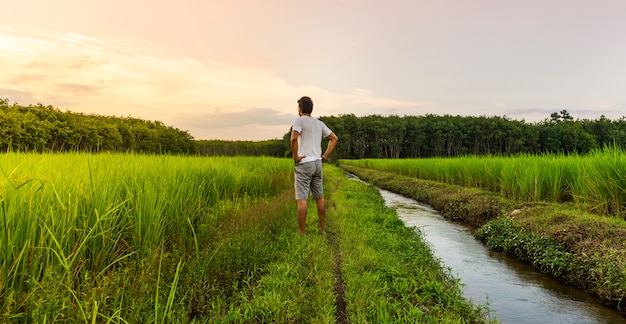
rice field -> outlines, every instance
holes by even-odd
[[[597,214],[612,216],[622,219],[626,219],[626,153],[615,149],[597,150],[587,155],[521,155],[513,157],[488,157],[470,156],[454,158],[406,159],[382,159],[340,160],[342,164],[363,167],[410,176],[418,178],[468,187],[475,187],[503,194],[507,198],[531,202],[573,202],[577,207]]]
[[[205,236],[216,230],[225,214],[263,198],[275,195],[288,186],[287,172],[292,170],[292,163],[285,159],[259,158],[216,158],[107,154],[34,154],[9,153],[0,155],[0,221],[3,229],[0,233],[0,258],[2,262],[0,288],[3,314],[52,310],[62,314],[64,308],[82,307],[77,293],[88,280],[105,280],[107,272],[128,263],[143,262],[175,248],[183,253],[199,255],[197,232],[202,231]]]
[[[255,157],[194,157],[121,154],[48,154],[7,153],[0,155],[0,263],[0,322],[35,323],[289,323],[414,322],[485,323],[488,309],[463,299],[458,282],[438,263],[421,237],[402,223],[372,187],[348,179],[337,167],[325,164],[325,182],[327,201],[326,237],[319,233],[314,203],[310,203],[306,237],[298,235],[293,183],[293,163],[291,159]]]

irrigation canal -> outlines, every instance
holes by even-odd
[[[626,318],[617,311],[598,302],[590,295],[579,289],[562,284],[553,278],[537,271],[530,265],[508,256],[490,250],[481,242],[474,238],[470,228],[444,218],[431,208],[412,199],[385,190],[379,189],[388,206],[395,208],[400,218],[410,227],[414,227],[423,233],[425,240],[429,243],[434,254],[462,282],[464,296],[477,304],[487,304],[491,312],[490,317],[494,317],[503,323],[542,323],[626,323]]]

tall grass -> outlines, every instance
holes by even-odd
[[[601,214],[617,215],[626,219],[626,153],[615,150],[604,150],[596,152],[593,156],[581,157],[581,166],[579,170],[579,177],[572,182],[574,200],[579,203],[587,206],[593,212]]]
[[[626,219],[626,153],[614,148],[605,148],[584,156],[574,155],[521,155],[513,157],[481,157],[471,156],[454,158],[409,159],[401,160],[366,159],[362,160],[341,160],[340,163],[370,168],[430,180],[458,185],[475,187],[501,193],[506,197],[529,202],[543,201],[548,202],[572,202],[582,208],[601,215],[609,215]]]
[[[86,280],[101,281],[107,272],[128,262],[141,262],[147,258],[160,256],[162,247],[167,251],[174,247],[198,256],[197,232],[210,233],[215,230],[226,211],[244,206],[255,200],[274,195],[284,187],[285,172],[292,170],[290,160],[267,158],[215,158],[106,154],[93,155],[81,154],[37,154],[10,153],[0,155],[0,256],[2,280],[0,284],[0,311],[14,319],[28,320],[43,312],[49,321],[61,320],[66,313],[81,314],[83,319],[91,319],[98,306],[95,302],[88,310],[80,289]],[[165,307],[172,307],[169,299]]]

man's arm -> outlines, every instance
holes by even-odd
[[[290,142],[290,145],[292,153],[292,157],[294,161],[295,165],[296,164],[305,156],[298,156],[298,142],[299,132],[297,131],[292,130]]]
[[[327,160],[330,155],[333,151],[338,141],[338,136],[337,138],[336,134],[331,132],[331,133],[328,137],[329,140],[328,145],[326,151],[322,156],[323,161],[324,160]]]

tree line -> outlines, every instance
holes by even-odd
[[[501,117],[437,115],[429,114],[422,116],[387,116],[373,115],[358,117],[352,114],[320,117],[340,138],[334,157],[341,159],[376,158],[410,158],[451,157],[467,155],[498,155],[505,156],[522,153],[539,154],[547,153],[584,154],[592,150],[608,146],[626,149],[626,116],[614,121],[602,116],[597,120],[575,119],[564,109],[539,122],[533,123]],[[162,154],[194,154],[210,156],[235,156],[239,155],[287,157],[291,156],[289,143],[290,129],[285,133],[282,139],[254,141],[196,140],[187,132],[167,126],[158,121],[148,121],[135,118],[105,116],[61,111],[56,108],[40,104],[25,106],[9,103],[8,99],[0,99],[0,151],[69,152],[129,152]]]
[[[285,148],[283,142],[279,140],[247,141],[212,140],[197,140],[196,142],[197,154],[205,156],[260,156],[283,157],[285,156]]]
[[[358,117],[352,114],[320,118],[340,137],[336,150],[336,158],[347,159],[370,158],[410,158],[453,157],[467,155],[493,155],[506,156],[523,153],[538,154],[550,153],[571,154],[584,154],[596,149],[608,146],[626,149],[626,117],[616,120],[610,120],[603,116],[596,120],[576,120],[564,109],[539,122],[530,123],[505,117],[467,116],[467,117],[447,115],[440,116],[429,114],[422,116],[387,116],[373,115]],[[289,134],[285,134],[282,142],[287,143]]]
[[[54,107],[40,104],[25,106],[14,104],[9,105],[8,99],[0,99],[0,151],[41,152],[122,152],[184,154],[195,153],[195,144],[193,138],[188,132],[167,126],[158,121],[148,121],[140,119],[127,117],[123,118],[61,111]]]

